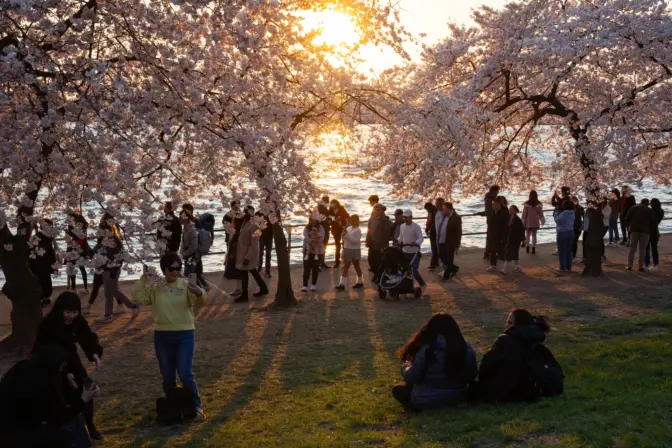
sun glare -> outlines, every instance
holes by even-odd
[[[308,14],[304,21],[304,25],[305,29],[319,32],[318,36],[311,42],[315,45],[342,46],[352,46],[360,41],[360,36],[352,19],[349,15],[335,10],[326,10]]]

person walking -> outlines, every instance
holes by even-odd
[[[222,224],[225,229],[230,229],[225,232],[225,240],[228,249],[229,243],[240,227],[240,222],[242,221],[243,213],[240,207],[240,202],[236,200],[230,202],[230,209],[224,216],[222,220]]]
[[[235,262],[236,268],[239,272],[242,282],[242,294],[233,301],[237,303],[249,301],[249,275],[250,273],[259,286],[260,290],[252,295],[255,297],[260,297],[269,294],[267,286],[257,269],[257,262],[259,255],[259,240],[261,232],[259,227],[252,219],[252,212],[248,211],[244,215],[240,225],[240,232],[236,250]]]
[[[105,295],[105,310],[104,314],[96,319],[95,322],[104,324],[112,322],[113,307],[115,298],[127,307],[132,309],[132,319],[136,319],[139,314],[139,307],[128,298],[119,288],[119,281],[123,259],[123,241],[118,226],[114,221],[114,217],[109,212],[105,212],[101,220],[99,227],[99,237],[96,246],[96,253],[104,257],[104,263],[102,267],[102,278]]]
[[[567,273],[572,271],[572,246],[575,235],[574,227],[575,223],[575,215],[574,204],[569,200],[562,203],[562,211],[554,210],[554,219],[556,223],[556,236],[559,255],[559,267],[555,270],[560,273]]]
[[[485,211],[479,214],[486,217],[487,231],[489,235],[492,231],[491,227],[492,223],[492,219],[494,215],[495,211],[493,207],[493,203],[499,195],[500,189],[499,185],[493,185],[485,195],[484,200],[484,205]],[[484,259],[490,259],[492,250],[492,241],[486,238],[486,246],[484,255]]]
[[[53,292],[52,276],[56,271],[55,267],[58,261],[57,255],[60,251],[55,238],[55,230],[53,226],[53,221],[46,218],[39,228],[35,227],[36,231],[30,241],[31,253],[29,260],[30,269],[38,279],[42,290],[42,298],[41,302],[42,306],[47,306],[51,304],[51,296]]]
[[[506,199],[502,195],[493,200],[493,213],[490,224],[488,227],[488,233],[487,238],[490,242],[490,267],[486,270],[489,272],[495,272],[497,269],[497,260],[505,258],[505,250],[509,229],[509,213],[506,207]]]
[[[642,199],[640,204],[631,208],[626,216],[626,221],[630,239],[627,271],[631,271],[633,267],[635,254],[639,248],[639,257],[638,261],[639,271],[646,271],[645,264],[645,252],[649,242],[652,231],[657,228],[656,217],[655,212],[650,208],[648,199]]]
[[[160,253],[163,254],[166,252],[173,252],[177,253],[179,250],[182,234],[182,227],[179,220],[174,214],[172,202],[168,201],[164,203],[163,210],[164,215],[159,221],[157,231],[157,245]]]
[[[462,220],[460,215],[455,211],[452,203],[448,202],[442,205],[441,216],[441,220],[437,226],[437,243],[440,256],[444,266],[442,281],[446,282],[450,280],[459,273],[460,268],[454,262],[454,257],[458,255],[461,244],[462,232]]]
[[[357,276],[356,282],[352,289],[359,289],[363,288],[363,280],[362,271],[360,266],[361,254],[361,233],[359,216],[355,214],[350,216],[349,223],[351,225],[343,230],[343,239],[344,243],[343,258],[344,265],[341,276],[340,282],[336,289],[340,291],[345,290],[348,276],[349,268],[351,264],[354,266]]]
[[[659,260],[658,243],[660,239],[660,235],[659,226],[664,217],[664,212],[660,200],[656,198],[651,200],[651,207],[655,215],[655,225],[651,232],[650,238],[650,242],[646,249],[645,258],[645,268],[656,272],[659,268]],[[653,258],[653,266],[651,266],[651,255]]]
[[[585,209],[580,205],[578,197],[574,196],[571,199],[574,209],[575,213],[574,230],[574,238],[572,244],[572,249],[573,263],[576,264],[582,261],[583,257],[581,259],[577,258],[578,242],[583,232],[585,212]]]
[[[145,272],[135,284],[133,290],[133,298],[138,304],[151,306],[154,325],[154,346],[163,382],[163,391],[166,396],[172,395],[176,386],[176,372],[183,387],[192,394],[196,412],[201,418],[205,418],[205,413],[193,372],[193,363],[195,348],[195,318],[193,308],[205,304],[206,294],[204,289],[192,284],[185,278],[181,278],[182,261],[177,253],[169,252],[161,256],[160,267],[166,281],[151,282]]]
[[[525,239],[524,244],[526,248],[526,253],[536,254],[537,234],[538,231],[541,226],[545,225],[545,219],[543,211],[543,204],[539,201],[537,192],[533,189],[529,194],[528,201],[524,202],[522,217],[522,221],[525,231]]]
[[[330,206],[330,212],[333,217],[331,225],[331,230],[335,246],[335,261],[334,268],[339,268],[340,266],[342,247],[342,239],[343,233],[347,226],[350,216],[343,205],[337,199],[332,199]]]
[[[438,245],[436,239],[436,229],[435,220],[438,210],[437,206],[428,201],[424,206],[424,208],[427,213],[427,217],[425,233],[430,239],[430,244],[432,256],[430,261],[429,270],[434,270],[437,268],[439,260],[439,254]]]
[[[616,188],[611,190],[608,201],[608,204],[611,210],[611,213],[609,217],[609,246],[618,245],[620,236],[619,237],[618,221],[621,205],[620,191]]]
[[[626,185],[624,185],[621,190],[620,216],[621,230],[623,238],[620,244],[624,246],[628,244],[630,240],[628,227],[627,216],[629,212],[632,208],[636,206],[636,200],[630,187]]]
[[[505,250],[505,261],[501,273],[506,275],[508,272],[506,267],[510,264],[514,265],[513,273],[518,273],[523,272],[519,262],[519,254],[521,246],[525,239],[525,231],[522,219],[518,216],[519,210],[517,206],[513,205],[509,209],[509,220],[508,224],[509,228]]]
[[[392,224],[389,219],[385,214],[385,208],[382,204],[378,203],[374,207],[374,215],[369,222],[369,229],[366,236],[366,245],[369,250],[368,259],[370,269],[374,274],[378,272],[378,266],[384,249],[389,246]]]
[[[404,254],[411,264],[413,276],[421,288],[423,295],[426,288],[426,284],[419,271],[421,256],[421,248],[424,238],[422,230],[418,224],[413,221],[413,215],[412,210],[408,209],[403,211],[404,223],[400,226],[399,235],[397,239],[397,244],[401,247]]]
[[[320,270],[318,264],[320,257],[324,252],[325,248],[323,243],[325,230],[321,223],[320,218],[317,214],[312,214],[307,225],[305,227],[303,233],[303,283],[302,292],[308,292],[308,280],[312,280],[310,288],[311,292],[316,291],[318,278]]]

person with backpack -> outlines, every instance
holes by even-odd
[[[564,390],[564,376],[560,366],[551,353],[543,344],[550,329],[544,317],[536,317],[524,309],[514,309],[507,317],[505,331],[497,339],[490,350],[482,358],[478,374],[478,381],[475,395],[486,401],[499,402],[518,402],[531,401],[537,398],[562,394]]]
[[[29,261],[30,268],[33,274],[38,278],[42,291],[42,306],[47,306],[51,304],[51,296],[53,291],[52,276],[56,271],[55,266],[57,262],[57,255],[60,250],[54,237],[54,232],[53,221],[46,218],[40,228],[30,240],[31,254]]]
[[[658,243],[660,239],[660,233],[659,226],[664,217],[664,212],[662,208],[660,200],[654,197],[650,202],[651,208],[654,212],[655,218],[653,227],[651,231],[650,241],[646,248],[645,259],[645,269],[652,271],[657,271],[659,267],[659,260]],[[653,265],[651,265],[651,255],[653,259]]]
[[[513,273],[521,273],[522,269],[519,262],[519,254],[521,246],[525,238],[525,229],[523,225],[523,222],[518,215],[519,210],[517,206],[513,205],[509,208],[509,228],[505,250],[505,260],[502,268],[501,273],[506,275],[508,272],[506,267],[510,264],[514,265]]]
[[[543,211],[543,204],[539,201],[537,192],[533,189],[529,194],[528,201],[524,203],[524,206],[522,216],[522,221],[525,231],[525,239],[524,244],[526,248],[526,253],[536,254],[537,234],[538,230],[545,224],[545,219]]]
[[[308,282],[311,281],[310,291],[315,292],[317,288],[317,282],[320,270],[318,264],[319,257],[324,250],[324,228],[321,224],[319,217],[315,212],[310,216],[308,224],[304,227],[303,236],[303,285],[300,292],[308,292]]]
[[[193,362],[195,347],[195,325],[194,308],[205,304],[206,292],[203,288],[190,284],[187,278],[181,277],[182,261],[179,255],[170,252],[163,255],[160,260],[160,266],[164,279],[151,278],[146,271],[135,284],[133,290],[133,298],[138,304],[151,306],[154,325],[154,346],[163,382],[163,390],[166,396],[173,396],[176,385],[176,372],[183,387],[189,391],[193,397],[193,405],[198,415],[205,419],[204,409],[193,373]]]
[[[84,385],[89,377],[86,369],[82,363],[76,346],[79,345],[89,361],[95,363],[96,369],[100,368],[103,349],[96,334],[91,330],[87,321],[82,315],[81,302],[78,295],[69,291],[65,291],[58,296],[52,308],[39,325],[36,340],[31,351],[36,354],[42,347],[55,344],[63,348],[67,353],[67,360],[68,370],[77,386],[72,392],[80,395],[84,390]],[[94,424],[94,412],[93,399],[85,403],[83,411],[88,432],[93,440],[102,440],[102,436]]]
[[[419,411],[457,405],[467,401],[469,385],[477,376],[477,364],[475,350],[464,338],[456,321],[449,314],[441,312],[436,314],[396,352],[402,363],[401,375],[405,381],[392,387],[392,396],[408,410]]]

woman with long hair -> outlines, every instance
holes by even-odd
[[[72,374],[72,378],[77,385],[80,394],[83,390],[83,385],[88,376],[87,370],[82,363],[76,347],[79,345],[89,361],[96,364],[96,368],[100,368],[103,350],[98,337],[90,328],[86,319],[82,315],[80,297],[73,292],[65,291],[58,296],[51,310],[40,324],[33,351],[37,352],[41,347],[51,344],[55,344],[63,348],[67,354],[68,372]],[[89,433],[94,440],[101,440],[102,436],[97,430],[93,421],[94,414],[93,399],[84,406],[84,414]]]
[[[331,199],[329,212],[333,217],[331,225],[331,231],[334,238],[335,246],[335,263],[333,268],[337,268],[340,266],[341,254],[342,238],[350,216],[343,205],[337,199]]]
[[[524,244],[528,253],[536,254],[537,234],[538,231],[541,226],[545,225],[545,219],[543,211],[543,205],[538,198],[538,193],[533,189],[529,194],[528,201],[524,203],[524,206],[522,216],[522,220],[525,230],[525,240]]]
[[[475,379],[477,372],[476,354],[473,348],[464,338],[455,320],[448,313],[436,313],[417,333],[413,335],[397,353],[402,362],[402,375],[404,382],[393,387],[392,394],[407,410],[425,410],[458,404],[467,400],[469,383]]]
[[[350,266],[352,264],[356,272],[357,277],[356,282],[353,286],[353,289],[359,289],[363,288],[363,280],[362,271],[360,266],[361,254],[361,239],[362,233],[360,227],[360,217],[355,214],[350,216],[348,221],[350,225],[343,230],[343,234],[344,248],[342,257],[344,264],[341,277],[340,282],[336,289],[341,291],[345,290]]]
[[[650,203],[655,215],[655,227],[651,233],[649,245],[647,245],[645,255],[645,269],[653,271],[657,271],[659,267],[659,258],[658,245],[660,238],[660,234],[659,227],[660,223],[664,217],[664,212],[660,200],[656,198],[653,198]],[[653,266],[650,265],[652,255],[653,261]]]
[[[261,230],[252,216],[255,210],[248,207],[240,224],[240,229],[236,248],[235,263],[236,269],[242,281],[242,293],[234,299],[234,302],[247,302],[249,299],[248,295],[249,283],[249,273],[254,278],[260,289],[253,296],[258,297],[270,294],[266,284],[258,271],[258,261],[260,249],[260,242]]]

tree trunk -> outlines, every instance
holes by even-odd
[[[15,351],[20,354],[25,354],[33,345],[42,316],[41,304],[42,292],[38,279],[32,272],[29,265],[29,249],[25,238],[12,236],[9,230],[5,227],[2,232],[0,251],[0,266],[4,272],[5,284],[2,289],[3,294],[11,301],[12,305],[11,317],[12,331],[10,335],[0,342],[0,353]]]
[[[291,283],[290,262],[289,252],[287,244],[287,240],[280,222],[278,222],[273,227],[274,242],[276,250],[278,277],[277,289],[275,299],[269,306],[270,309],[281,309],[290,307],[296,305],[298,302],[294,294]]]

